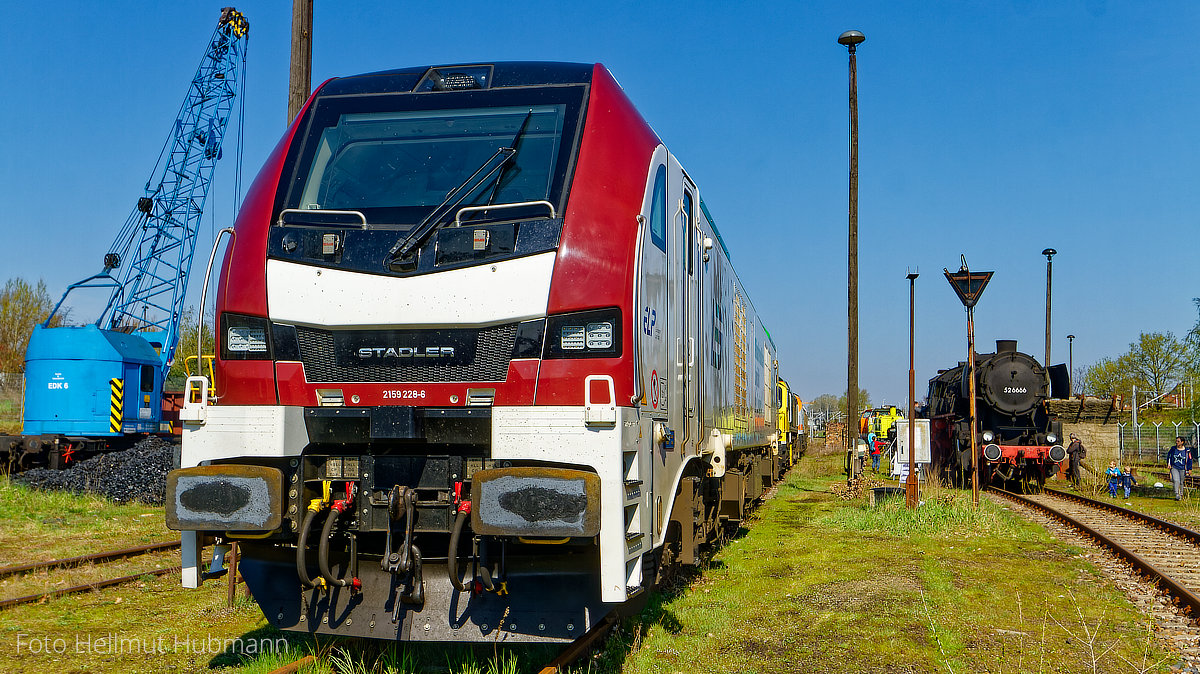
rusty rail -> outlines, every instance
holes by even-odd
[[[0,568],[0,578],[32,571],[73,566],[85,563],[106,561],[166,550],[180,548],[180,541],[173,541],[132,547],[118,550],[103,552],[63,559],[15,565]]]
[[[1078,494],[1046,488],[1043,492],[1062,498],[1086,504],[1091,506],[1108,510],[1132,518],[1137,519],[1163,531],[1185,539],[1200,546],[1200,532],[1182,526],[1147,514],[1132,510],[1107,502],[1094,499]]]
[[[269,674],[295,674],[304,666],[314,663],[317,659],[312,654],[301,658],[293,662],[284,665],[276,669],[272,670]]]
[[[1023,496],[993,487],[990,491],[1059,519],[1084,533],[1128,562],[1136,569],[1152,577],[1185,607],[1192,616],[1200,616],[1200,598],[1143,558],[1110,538],[1085,524],[1051,507]],[[1180,529],[1188,530],[1140,513],[1113,506],[1115,508],[1145,521],[1152,520]],[[1090,504],[1111,505],[1070,494],[1073,499]],[[1054,495],[1062,496],[1061,492],[1048,490]]]
[[[569,643],[559,655],[539,671],[539,674],[555,674],[582,656],[611,629],[620,617],[615,609],[594,625],[586,632],[575,640]]]
[[[180,571],[180,566],[156,569],[117,578],[55,590],[48,592],[9,599],[0,601],[0,611],[18,605],[35,602],[55,597],[109,587],[134,581],[147,575],[158,576]]]

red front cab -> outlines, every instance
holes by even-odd
[[[637,227],[649,159],[660,141],[603,65],[594,65],[575,164],[563,217],[563,227],[549,289],[547,316],[614,306],[620,310],[621,343],[633,344],[634,309],[632,305]],[[466,404],[468,387],[495,388],[495,405],[583,405],[585,396],[580,382],[588,375],[611,375],[617,400],[627,403],[634,396],[632,348],[625,347],[619,357],[576,359],[512,359],[504,382],[420,383],[426,397],[416,400],[394,400],[384,396],[395,384],[338,382],[348,405],[377,406],[396,404],[447,407]],[[328,81],[317,90],[274,149],[251,186],[235,224],[235,233],[223,259],[216,303],[218,317],[226,313],[269,318],[266,275],[268,237],[275,213],[276,197],[290,146],[301,139],[308,112]],[[307,382],[301,362],[225,359],[217,348],[216,391],[218,405],[318,406],[317,389],[332,385]]]

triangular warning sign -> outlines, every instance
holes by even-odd
[[[972,308],[977,302],[987,284],[994,273],[993,271],[980,272],[960,271],[952,274],[948,269],[944,269],[945,276],[966,308]]]

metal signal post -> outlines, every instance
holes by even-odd
[[[910,355],[908,404],[908,432],[909,466],[906,484],[906,507],[915,509],[918,502],[918,484],[915,461],[915,367],[914,348],[915,326],[915,279],[919,276],[917,272],[908,273],[906,277],[910,282],[910,337],[909,341]]]
[[[973,309],[983,291],[994,272],[971,272],[962,254],[960,270],[953,274],[944,268],[945,276],[967,310],[968,363],[970,432],[973,504],[978,507],[979,502],[979,488],[980,458],[977,438],[974,334]]]

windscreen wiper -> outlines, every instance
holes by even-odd
[[[524,134],[534,110],[530,107],[508,147],[501,147],[461,184],[449,192],[443,201],[428,214],[412,231],[393,246],[386,259],[387,264],[408,256],[414,248],[422,244],[434,230],[439,227],[444,217],[457,207],[479,187],[499,171],[492,193],[489,197],[489,204],[494,199],[496,188],[503,176],[503,170],[514,155],[519,141]]]
[[[439,225],[446,215],[472,194],[477,187],[489,179],[507,163],[516,153],[515,147],[501,147],[462,183],[449,192],[444,200],[436,207],[407,235],[396,243],[388,253],[387,263],[406,257],[414,248],[422,243]]]

